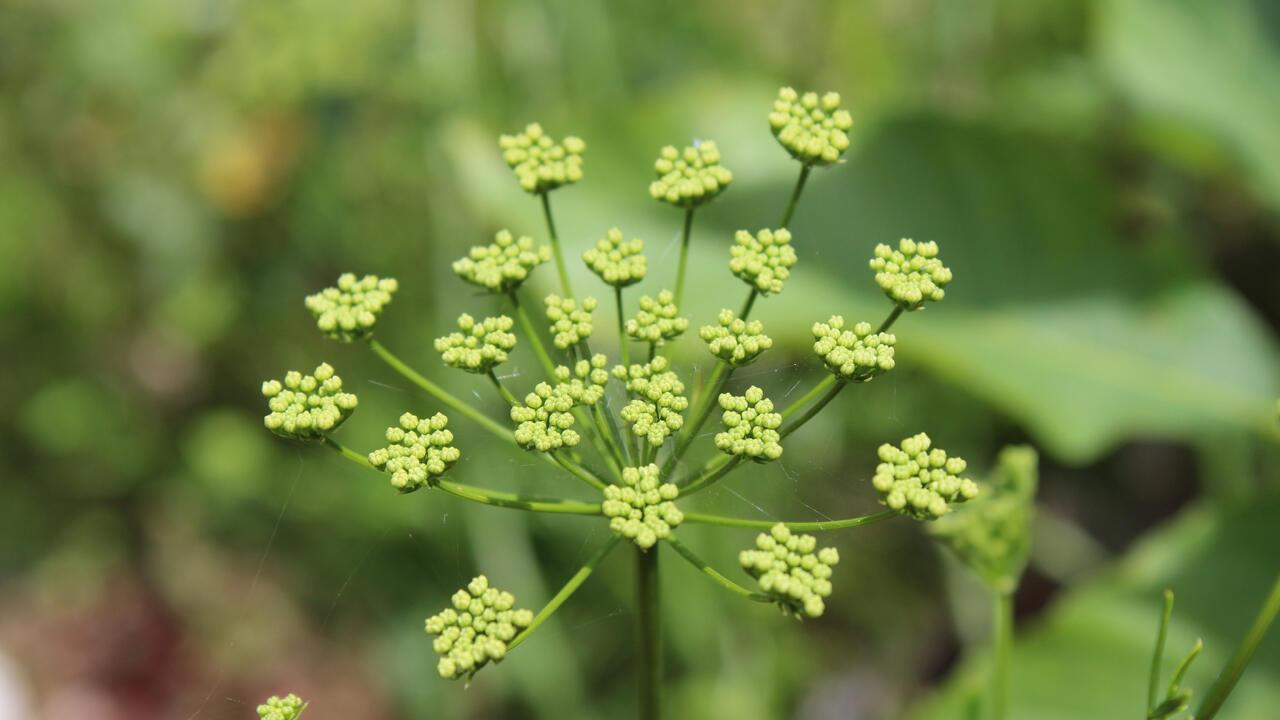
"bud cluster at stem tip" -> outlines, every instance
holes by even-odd
[[[346,420],[358,405],[356,395],[342,391],[342,382],[329,364],[323,363],[309,376],[296,371],[287,372],[283,382],[272,380],[262,383],[262,393],[268,400],[269,414],[264,417],[264,425],[276,435],[301,440],[318,440]]]
[[[304,303],[306,308],[315,316],[319,329],[331,338],[346,342],[369,337],[382,310],[391,300],[399,285],[394,278],[379,278],[373,275],[367,275],[359,279],[352,273],[345,273],[338,277],[336,287],[330,287],[306,297]]]
[[[779,429],[782,423],[781,414],[773,412],[774,406],[772,401],[766,398],[759,387],[750,386],[744,396],[736,396],[730,393],[722,393],[718,399],[723,411],[722,420],[726,430],[715,435],[716,447],[727,454],[747,457],[759,463],[778,459],[782,454]]]
[[[261,720],[297,720],[308,705],[296,695],[291,693],[284,697],[272,696],[255,709]]]
[[[651,183],[649,190],[652,197],[681,207],[695,207],[711,200],[723,191],[733,179],[732,172],[720,165],[720,154],[714,141],[695,141],[695,145],[687,147],[682,151],[673,146],[663,147],[654,166],[658,179]]]
[[[672,529],[679,525],[685,517],[672,501],[679,495],[678,487],[671,483],[660,483],[658,465],[650,464],[642,467],[627,467],[622,470],[622,485],[608,485],[604,491],[605,499],[602,504],[603,514],[610,519],[610,528],[615,532],[631,540],[642,549],[649,549],[659,540],[669,537]]]
[[[391,474],[391,485],[402,492],[412,491],[427,485],[435,478],[447,471],[460,457],[460,451],[452,446],[453,434],[447,428],[448,418],[440,412],[429,418],[421,419],[407,411],[399,418],[399,426],[388,428],[385,435],[389,445],[369,453],[368,458],[375,467]]]
[[[764,295],[781,293],[784,283],[798,259],[791,243],[791,233],[785,228],[776,230],[763,229],[753,236],[748,230],[738,230],[735,235],[735,244],[730,248],[731,258],[729,266],[733,274]]]
[[[850,144],[848,133],[854,122],[849,112],[840,108],[839,93],[829,92],[820,97],[814,92],[798,93],[790,87],[783,87],[780,91],[769,119],[770,126],[779,143],[796,159],[808,165],[828,165],[837,161]]]
[[[545,297],[546,317],[551,323],[551,331],[554,345],[560,349],[566,349],[590,337],[593,331],[592,313],[598,304],[594,297],[586,297],[579,302],[572,298],[563,298],[555,294]]]
[[[630,424],[635,435],[645,437],[652,446],[659,446],[671,435],[683,427],[684,418],[681,414],[688,406],[688,399],[683,394],[685,387],[674,372],[669,369],[669,360],[659,355],[645,365],[634,364],[630,366],[616,365],[613,370],[614,376],[624,381],[627,389],[634,397],[620,412],[621,417]]]
[[[514,172],[522,188],[529,193],[545,193],[567,184],[575,183],[583,177],[581,156],[585,149],[585,143],[579,138],[572,136],[565,137],[561,143],[555,143],[538,123],[530,123],[522,132],[515,135],[502,135],[499,139],[499,146],[503,151],[504,160]]]
[[[514,437],[518,445],[524,449],[545,452],[576,446],[580,440],[580,434],[572,428],[575,422],[571,411],[576,403],[572,395],[562,389],[562,385],[553,386],[542,381],[525,398],[523,404],[510,408],[510,418],[519,424],[514,432]]]
[[[516,346],[516,336],[510,332],[514,321],[508,316],[487,317],[478,322],[471,316],[465,313],[458,318],[457,324],[461,331],[437,338],[433,343],[446,365],[473,373],[486,373],[508,359],[508,353]]]
[[[772,339],[763,333],[763,324],[757,320],[747,322],[737,317],[731,309],[722,309],[717,316],[718,326],[708,325],[700,327],[699,335],[707,344],[709,352],[732,366],[744,366],[754,361],[760,353],[772,347]]]
[[[452,266],[453,270],[461,279],[496,293],[506,293],[519,287],[535,267],[553,258],[550,244],[536,245],[528,235],[514,238],[509,230],[504,229],[496,233],[493,244],[473,246],[468,255],[454,262]]]
[[[897,337],[888,333],[872,333],[872,326],[866,322],[857,323],[852,329],[846,329],[843,317],[837,315],[830,318],[826,323],[818,322],[813,325],[812,332],[815,338],[814,352],[821,357],[828,370],[841,379],[854,382],[865,382],[895,367],[894,347]]]
[[[610,229],[605,236],[582,254],[582,258],[589,268],[607,284],[620,288],[637,283],[645,277],[647,269],[647,258],[642,254],[644,246],[643,240],[637,238],[627,242],[619,229],[615,227]]]
[[[487,578],[482,575],[476,577],[463,589],[454,594],[451,599],[452,606],[425,620],[425,633],[435,636],[432,649],[441,657],[437,666],[438,674],[445,679],[471,676],[490,661],[499,662],[505,657],[509,643],[521,630],[530,626],[535,616],[528,609],[514,609],[514,598],[512,594],[489,586]]]
[[[920,520],[934,520],[946,514],[951,503],[961,503],[979,496],[979,487],[971,480],[960,476],[968,466],[960,457],[950,457],[940,448],[931,448],[931,440],[927,434],[920,433],[902,441],[901,446],[897,447],[887,443],[880,446],[878,453],[881,461],[871,482],[881,497],[882,503],[891,509]]]
[[[667,341],[677,337],[689,328],[689,318],[678,317],[679,310],[674,301],[673,292],[664,289],[658,295],[656,300],[647,294],[639,299],[639,311],[636,316],[626,321],[625,330],[628,336],[635,340],[661,346]]]
[[[830,596],[832,567],[840,561],[838,551],[831,546],[816,551],[816,541],[813,535],[794,535],[784,524],[778,523],[767,533],[762,533],[757,537],[756,548],[741,551],[738,561],[746,571],[757,579],[762,591],[771,596],[783,611],[800,620],[804,615],[813,618],[821,616],[826,608],[823,598]]]
[[[901,239],[897,250],[880,243],[875,249],[875,255],[870,262],[870,268],[876,272],[875,280],[888,297],[905,310],[909,311],[921,309],[926,301],[939,301],[945,296],[944,288],[952,279],[952,273],[937,257],[939,249],[935,242],[916,242],[910,239]]]

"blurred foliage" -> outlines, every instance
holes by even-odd
[[[693,506],[746,516],[806,519],[871,511],[875,446],[923,429],[982,470],[1010,440],[1042,448],[1041,533],[1018,609],[1029,632],[1014,669],[1016,717],[1109,717],[1139,707],[1162,583],[1178,592],[1172,645],[1201,632],[1208,645],[1189,682],[1200,689],[1247,622],[1275,565],[1265,518],[1280,487],[1272,408],[1280,387],[1277,360],[1280,163],[1280,12],[1268,0],[971,0],[649,3],[549,0],[434,1],[0,0],[0,339],[8,350],[0,386],[0,564],[0,645],[28,671],[40,718],[78,707],[77,717],[243,717],[257,698],[291,689],[313,701],[306,717],[625,717],[630,704],[630,568],[610,561],[532,641],[468,691],[436,680],[422,620],[479,570],[538,606],[606,536],[601,523],[470,508],[431,492],[402,497],[329,454],[278,440],[261,428],[261,380],[328,360],[361,398],[342,441],[367,450],[399,413],[437,410],[357,346],[341,346],[317,334],[301,301],[345,271],[398,276],[402,290],[379,322],[379,338],[460,395],[485,386],[439,365],[430,345],[460,311],[489,315],[500,307],[452,278],[447,263],[503,227],[541,238],[539,208],[511,181],[495,139],[530,122],[587,140],[586,179],[555,196],[562,239],[578,251],[613,225],[648,242],[652,274],[634,293],[655,294],[670,277],[681,214],[646,195],[658,148],[715,138],[734,186],[697,215],[692,263],[709,269],[686,292],[696,327],[741,288],[724,267],[733,230],[775,223],[796,168],[768,134],[766,115],[779,85],[839,90],[856,118],[848,163],[814,173],[792,227],[799,259],[786,293],[759,306],[775,348],[734,380],[783,399],[824,372],[809,350],[808,325],[835,313],[875,322],[888,310],[865,265],[873,246],[905,236],[937,241],[956,277],[943,304],[901,319],[898,366],[788,440],[787,458],[704,493]],[[801,626],[725,596],[677,563],[665,563],[673,713],[687,717],[892,717],[955,662],[971,633],[962,589],[948,606],[935,573],[899,562],[929,542],[908,523],[889,523],[829,538],[843,557],[826,617]],[[572,493],[573,485],[459,423],[457,477],[504,489]],[[1251,718],[1277,699],[1275,642],[1268,644],[1220,718]],[[689,527],[681,537],[725,570],[749,535]],[[1187,503],[1187,514],[1093,581],[1096,565]],[[980,657],[931,706],[951,718]],[[710,365],[689,333],[676,346],[700,370]],[[83,710],[86,692],[119,713]],[[1062,557],[1061,547],[1090,548],[1089,561]],[[575,261],[575,286],[598,287]],[[513,372],[536,364],[518,347]],[[1089,676],[1064,684],[1065,666]]]

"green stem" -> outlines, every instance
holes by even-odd
[[[529,339],[539,360],[543,367],[549,381],[554,381],[554,373],[555,365],[523,306],[519,301],[517,292],[513,289],[507,293],[512,304],[517,320],[525,334]]]
[[[686,426],[678,438],[672,453],[662,467],[660,476],[667,477],[698,435],[700,429],[709,416],[722,389],[735,368],[722,360],[719,360],[703,389],[702,393],[694,407],[694,411],[690,416],[691,420]]]
[[[739,318],[745,321],[749,314],[759,293],[758,289],[753,286],[741,310],[738,315]]]
[[[657,720],[660,714],[660,692],[663,673],[661,652],[658,559],[658,552],[655,547],[647,551],[636,547],[636,596],[638,620],[637,628],[638,632],[637,645],[638,716],[639,720]]]
[[[574,297],[556,231],[549,202],[549,193],[543,191],[540,195],[543,212],[549,235],[564,295],[567,298]]]
[[[553,460],[559,464],[564,469],[587,483],[598,490],[604,491],[606,484],[595,475],[595,474],[580,466],[558,452],[549,453]]]
[[[468,417],[502,439],[514,445],[515,441],[513,434],[507,429],[430,381],[403,362],[375,339],[369,339],[368,344],[390,367],[431,395],[458,412]]]
[[[1280,610],[1280,576],[1277,576],[1269,594],[1248,632],[1211,686],[1200,706],[1194,714],[1195,720],[1210,720],[1215,716],[1243,673]]]
[[[723,454],[708,463],[700,474],[687,484],[680,488],[680,497],[685,497],[706,488],[737,467],[743,460],[743,456],[734,456]]]
[[[681,248],[679,260],[675,294],[675,304],[678,308],[682,308],[682,300],[688,251],[690,243],[692,222],[694,213],[694,207],[687,207],[685,213],[681,239]]]
[[[664,539],[668,544],[688,562],[723,587],[736,594],[757,602],[772,602],[772,598],[765,594],[751,591],[732,581],[714,569],[677,539],[673,534]]]
[[[838,395],[848,383],[846,382],[839,382],[799,417],[780,431],[780,436],[785,438],[810,420]]]
[[[788,418],[811,401],[827,390],[832,385],[836,382],[836,377],[832,374],[827,374],[824,378],[811,389],[785,409],[781,414],[784,420]]]
[[[1013,627],[1013,592],[996,592],[992,594],[993,606],[992,649],[993,657],[990,672],[990,683],[987,710],[987,720],[1005,720],[1008,715],[1009,674],[1012,651]]]
[[[518,403],[517,399],[512,394],[500,381],[491,368],[486,375],[502,397],[510,406],[515,407]]]
[[[1156,644],[1150,670],[1148,697],[1148,713],[1155,709],[1158,699],[1158,687],[1160,683],[1160,669],[1164,652],[1168,625],[1173,607],[1174,597],[1171,590],[1165,589],[1164,594],[1164,607],[1159,626]]]
[[[617,544],[620,539],[619,535],[612,535],[603,547],[574,574],[570,579],[535,617],[530,626],[519,633],[508,645],[508,650],[512,650],[520,644],[563,604],[591,574],[597,566]]]
[[[615,286],[614,290],[618,332],[621,354],[624,365],[630,367],[630,362],[628,337],[625,331],[625,324],[623,311],[622,290],[621,286]]]
[[[898,511],[888,510],[875,514],[837,520],[796,522],[784,521],[742,519],[694,512],[683,512],[685,522],[711,524],[727,527],[754,529],[769,529],[781,522],[792,531],[802,532],[813,531],[825,531],[858,527],[889,519],[899,515]]]
[[[370,462],[367,456],[354,451],[326,436],[324,439],[325,444],[331,449],[336,451],[343,456],[369,469],[377,472],[381,472]]]
[[[442,490],[458,497],[478,503],[500,507],[538,512],[584,515],[598,515],[602,513],[600,504],[595,504],[554,498],[540,499],[532,499],[509,493],[479,488],[442,479],[436,479],[433,484]]]
[[[787,228],[795,212],[801,192],[812,168],[811,164],[803,164],[800,173],[789,200],[789,202],[779,226],[781,228]]]
[[[903,309],[901,306],[895,305],[895,307],[882,323],[876,331],[876,333],[886,332],[903,313]]]

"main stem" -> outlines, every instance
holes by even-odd
[[[638,620],[637,665],[638,699],[638,720],[658,720],[660,713],[660,685],[662,677],[662,659],[661,655],[658,563],[658,551],[655,546],[646,551],[636,547],[636,596]]]
[[[795,185],[788,204],[779,227],[784,228],[788,227],[796,209],[800,195],[811,170],[812,166],[808,164],[803,164],[799,176]]]
[[[573,294],[554,223],[549,202],[549,193],[545,191],[539,194],[553,252],[561,282],[563,293],[566,298],[574,296]]]
[[[1255,619],[1250,629],[1212,685],[1194,716],[1198,720],[1212,720],[1238,681],[1280,611],[1280,576],[1277,576],[1269,595]]]
[[[1007,716],[1009,685],[1009,673],[1012,650],[1013,622],[1013,592],[994,592],[992,596],[993,604],[992,650],[993,656],[990,672],[989,691],[986,720],[1005,720]]]
[[[682,301],[688,251],[690,243],[691,229],[694,211],[693,207],[686,208],[681,238],[681,248],[679,260],[675,294],[675,303],[678,308],[682,308]]]

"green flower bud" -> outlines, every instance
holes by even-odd
[[[510,418],[519,424],[514,432],[515,441],[524,449],[549,452],[565,447],[574,447],[580,440],[580,435],[573,429],[574,419],[571,411],[576,405],[574,398],[560,386],[552,386],[544,382],[539,384],[526,397],[523,404],[510,408]]]
[[[683,395],[685,388],[675,373],[669,369],[669,362],[666,357],[658,356],[645,365],[615,366],[613,372],[614,376],[624,381],[627,389],[633,398],[619,413],[623,420],[629,423],[634,434],[645,438],[653,446],[659,446],[670,436],[682,428],[684,419],[681,413],[688,408],[688,399]]]
[[[309,704],[294,694],[291,693],[283,698],[273,696],[267,699],[265,703],[258,706],[256,710],[261,720],[297,720]]]
[[[472,373],[486,373],[507,360],[508,354],[516,345],[516,336],[510,332],[514,322],[509,316],[488,317],[479,322],[464,312],[456,321],[461,331],[437,338],[433,345],[447,365]]]
[[[791,267],[796,263],[797,257],[790,243],[792,235],[786,228],[773,231],[762,229],[754,236],[747,230],[738,230],[735,236],[735,245],[730,248],[731,256],[729,266],[733,274],[763,294],[781,293],[784,281],[789,277]]]
[[[658,177],[649,187],[652,198],[683,207],[695,207],[711,200],[723,191],[733,179],[732,173],[720,165],[720,152],[713,141],[700,141],[680,152],[673,146],[663,147],[654,166]]]
[[[1037,455],[1033,448],[1022,446],[1012,446],[1002,449],[992,477],[977,499],[964,505],[928,526],[928,531],[996,592],[1007,593],[1016,590],[1030,553],[1035,492],[1038,482]]]
[[[851,144],[847,133],[853,125],[851,114],[840,108],[840,96],[834,92],[829,92],[819,98],[816,92],[807,92],[801,95],[788,86],[780,89],[769,119],[770,128],[780,144],[796,159],[805,164],[825,166],[836,162]]]
[[[884,505],[891,509],[919,520],[934,520],[948,513],[952,504],[965,502],[978,496],[979,488],[972,480],[960,477],[967,465],[961,458],[948,458],[944,450],[935,448],[931,450],[931,441],[927,434],[920,433],[903,441],[899,448],[887,443],[880,446],[878,453],[881,461],[872,482]]]
[[[264,425],[277,435],[298,440],[319,440],[348,418],[358,404],[355,394],[342,392],[342,381],[326,362],[315,368],[314,375],[303,375],[297,371],[288,371],[283,382],[272,380],[263,383],[262,391],[271,412],[264,417]]]
[[[719,397],[719,403],[724,411],[722,419],[727,431],[715,434],[716,447],[727,454],[747,457],[759,463],[778,459],[782,453],[779,429],[782,423],[782,415],[773,411],[774,407],[772,401],[764,397],[762,389],[752,385],[743,396],[735,396],[730,393],[722,393]]]
[[[609,373],[606,369],[607,359],[603,354],[595,354],[588,360],[578,360],[572,369],[567,366],[559,366],[554,369],[554,378],[558,381],[553,392],[569,397],[576,406],[590,406],[603,399],[605,388],[609,379]]]
[[[569,136],[558,144],[545,134],[539,123],[530,123],[521,134],[500,136],[499,143],[505,161],[514,172],[522,188],[529,193],[538,194],[548,192],[564,185],[576,182],[582,178],[582,154],[585,150],[585,143],[577,137]]]
[[[583,299],[580,304],[572,298],[562,298],[556,295],[550,295],[545,298],[546,316],[551,323],[551,331],[556,348],[566,349],[591,336],[593,327],[591,312],[597,307],[597,300],[591,296]]]
[[[447,471],[460,458],[460,452],[452,446],[453,434],[447,428],[448,418],[443,414],[437,413],[430,418],[420,419],[407,411],[400,417],[398,426],[387,428],[386,437],[389,445],[369,453],[368,458],[376,468],[391,474],[391,485],[401,492],[410,492],[431,484],[435,478]]]
[[[336,287],[330,287],[305,298],[304,305],[315,316],[319,329],[331,338],[345,342],[366,338],[371,334],[378,317],[383,309],[391,300],[399,285],[394,278],[379,278],[373,275],[367,275],[358,280],[353,273],[344,273],[338,278]]]
[[[937,257],[938,247],[935,242],[917,243],[909,239],[901,239],[898,251],[885,244],[877,245],[874,258],[870,262],[871,269],[875,271],[876,282],[890,299],[907,311],[918,310],[928,301],[937,301],[943,299],[945,286],[952,280],[952,271],[945,267]]]
[[[639,311],[637,315],[626,322],[625,329],[628,336],[635,340],[652,344],[660,347],[667,341],[675,338],[687,330],[689,326],[689,320],[678,316],[678,309],[674,302],[674,294],[664,289],[659,294],[656,300],[647,295],[641,297],[639,301]]]
[[[494,293],[506,293],[519,287],[535,267],[550,260],[552,256],[551,246],[547,244],[535,246],[533,239],[525,235],[515,239],[508,230],[504,229],[496,233],[494,244],[473,246],[467,256],[452,263],[454,272],[465,281],[485,288]]]
[[[820,617],[826,608],[823,599],[832,593],[831,568],[839,562],[838,551],[832,547],[823,548],[815,554],[816,538],[810,535],[794,535],[783,523],[778,523],[767,533],[762,533],[757,537],[756,548],[742,551],[739,555],[739,561],[744,570],[756,579],[762,591],[771,596],[782,611],[798,619]]]
[[[619,229],[615,227],[608,231],[605,238],[598,240],[594,246],[583,253],[582,258],[589,268],[607,284],[620,288],[631,285],[643,279],[646,273],[647,261],[642,253],[644,245],[643,240],[636,238],[627,243]]]
[[[484,575],[473,578],[466,588],[460,590],[451,598],[452,606],[425,620],[424,627],[426,633],[436,637],[431,647],[441,657],[436,668],[443,679],[454,679],[465,675],[468,679],[489,662],[501,662],[508,650],[508,644],[519,632],[532,624],[534,614],[527,609],[513,610],[514,598],[511,594],[490,587]]]
[[[708,349],[715,356],[734,366],[744,366],[754,361],[760,353],[772,347],[772,339],[763,333],[763,324],[757,320],[746,322],[738,318],[732,310],[722,308],[717,317],[719,326],[706,325],[700,328],[699,335],[707,343]]]
[[[841,379],[856,382],[865,382],[895,367],[894,353],[895,335],[887,333],[872,333],[872,326],[865,322],[858,323],[850,330],[844,328],[844,319],[840,316],[832,316],[827,323],[814,323],[812,330],[815,339],[814,350],[823,360],[828,370]]]
[[[659,540],[669,537],[672,530],[683,521],[683,515],[672,501],[678,496],[679,489],[672,483],[659,483],[659,467],[653,463],[642,467],[628,467],[623,469],[621,485],[609,485],[604,489],[603,514],[610,519],[610,528],[615,532],[631,540],[644,550],[650,548]]]

